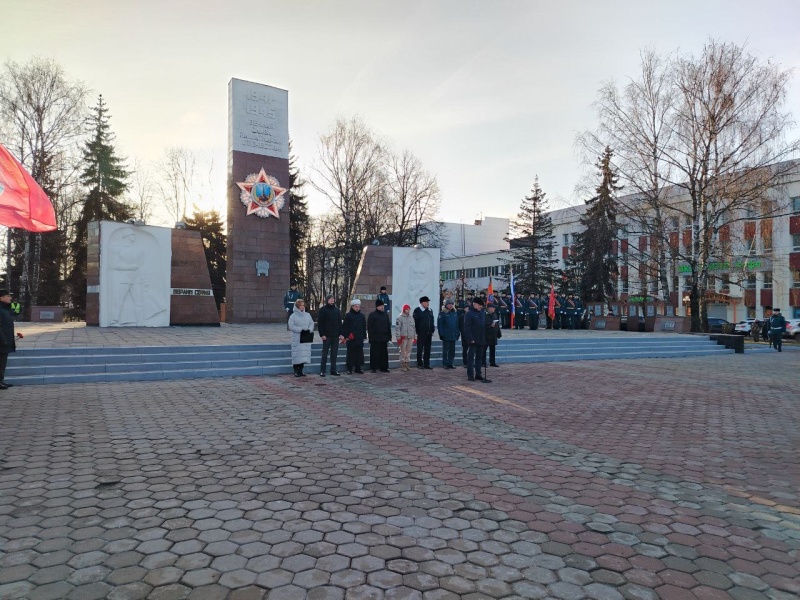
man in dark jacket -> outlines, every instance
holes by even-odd
[[[8,290],[2,289],[0,292],[0,390],[5,390],[13,385],[4,381],[4,376],[9,353],[15,352],[15,348],[16,337],[14,329],[14,319],[11,307],[11,302],[12,298]]]
[[[423,296],[419,299],[420,305],[413,311],[413,315],[417,336],[417,367],[423,369],[431,369],[430,362],[431,345],[435,327],[433,313],[429,307],[430,300],[427,296]]]
[[[481,367],[483,347],[485,344],[485,316],[482,309],[484,303],[480,297],[476,297],[473,301],[471,309],[466,313],[464,321],[464,338],[468,344],[467,371],[469,381],[481,380],[487,383],[491,382],[481,375]]]
[[[490,302],[487,306],[485,317],[485,344],[483,348],[481,363],[484,368],[484,374],[487,366],[487,349],[489,356],[489,361],[488,365],[494,367],[500,367],[496,362],[496,349],[497,341],[502,335],[499,325],[498,316],[494,305]]]
[[[389,372],[388,359],[388,350],[387,345],[391,341],[392,333],[392,328],[390,319],[385,310],[384,300],[376,299],[376,310],[371,313],[367,320],[367,329],[370,347],[370,369],[374,374],[379,370],[382,372]]]
[[[444,310],[439,314],[437,325],[439,336],[442,341],[443,353],[443,365],[445,369],[454,369],[455,345],[460,336],[459,323],[459,318],[454,307],[454,301],[451,299],[446,299]]]
[[[343,322],[341,340],[345,342],[347,346],[346,359],[346,365],[348,373],[363,374],[362,366],[364,361],[363,345],[367,336],[366,321],[364,316],[361,312],[361,302],[358,298],[351,301],[351,309],[345,316]]]
[[[331,361],[330,374],[333,376],[339,376],[337,365],[339,342],[339,337],[341,333],[342,319],[341,312],[335,303],[335,299],[333,295],[329,295],[326,300],[326,304],[319,310],[317,327],[323,344],[322,351],[320,369],[320,376],[324,377],[326,369],[328,354],[330,350],[330,363]]]
[[[770,334],[772,346],[776,348],[780,352],[782,352],[782,345],[783,335],[786,329],[787,324],[786,320],[782,315],[779,308],[772,308],[772,315],[769,320]]]

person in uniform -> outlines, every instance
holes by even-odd
[[[782,344],[783,336],[786,330],[787,323],[786,320],[781,313],[779,308],[772,308],[772,315],[769,320],[770,335],[772,346],[778,350],[778,352],[782,352]]]
[[[574,298],[575,306],[575,329],[582,329],[584,322],[584,306],[579,296],[575,294]]]
[[[508,294],[504,292],[497,297],[497,311],[499,316],[501,328],[508,329],[510,324],[510,307],[508,303]]]
[[[576,307],[573,294],[568,294],[566,301],[564,312],[566,323],[566,328],[572,331],[575,327]]]
[[[465,316],[468,310],[467,302],[462,299],[459,303],[457,311],[458,327],[460,334],[462,350],[462,366],[467,368],[468,349],[469,345],[464,335],[464,324]]]
[[[421,369],[433,369],[430,365],[430,359],[432,340],[435,327],[433,313],[429,307],[430,300],[427,296],[423,296],[419,299],[420,305],[414,310],[413,314],[417,336],[417,367]]]
[[[297,288],[298,286],[297,282],[291,281],[290,288],[285,294],[283,300],[284,307],[287,314],[287,331],[288,329],[288,319],[293,313],[295,303],[301,296]]]
[[[20,303],[16,297],[13,297],[10,306],[13,318],[15,322],[19,322],[21,315],[21,310],[22,308]]]
[[[515,313],[515,329],[519,330],[524,329],[527,313],[527,303],[523,294],[516,294],[514,299]]]
[[[535,296],[533,292],[531,292],[527,301],[528,307],[528,312],[529,330],[537,330],[539,325],[539,319],[541,311],[541,306],[538,299]]]
[[[391,310],[391,300],[387,292],[387,286],[381,286],[377,298],[383,301],[384,305],[384,309],[385,313],[389,316],[390,322],[392,313]]]

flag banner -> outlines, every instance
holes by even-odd
[[[18,228],[38,233],[53,231],[57,228],[55,214],[53,206],[45,192],[18,161],[4,146],[0,143],[0,224],[13,228]]]
[[[548,313],[547,313],[551,320],[555,320],[555,304],[556,302],[555,297],[554,286],[551,282],[551,290],[549,298],[548,307]]]
[[[511,297],[510,318],[510,327],[513,329],[515,326],[515,284],[513,270],[510,270],[510,293]]]
[[[489,283],[487,291],[487,302],[493,303],[495,302],[493,286],[492,278],[490,275],[489,282]]]

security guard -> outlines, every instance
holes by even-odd
[[[285,294],[283,300],[284,306],[287,316],[287,331],[288,329],[288,318],[292,315],[296,300],[297,300],[301,297],[300,293],[297,289],[298,285],[296,281],[292,281],[289,290]]]

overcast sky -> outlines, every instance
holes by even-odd
[[[513,217],[537,174],[553,209],[583,201],[573,192],[582,172],[574,146],[576,133],[596,126],[592,104],[602,82],[612,79],[622,83],[637,73],[640,48],[651,47],[664,54],[677,50],[698,53],[709,36],[746,45],[759,56],[795,70],[787,109],[800,119],[800,2],[793,0],[762,1],[716,0],[615,1],[323,0],[0,0],[0,59],[25,62],[35,55],[55,58],[72,78],[80,79],[107,99],[120,152],[129,159],[156,160],[168,145],[185,145],[215,158],[216,207],[224,207],[227,145],[227,85],[232,76],[289,90],[290,135],[301,170],[307,178],[316,156],[319,136],[330,129],[336,117],[358,115],[398,152],[409,148],[438,179],[442,192],[442,220],[468,222],[480,216]],[[327,201],[308,188],[312,213],[324,212]]]

